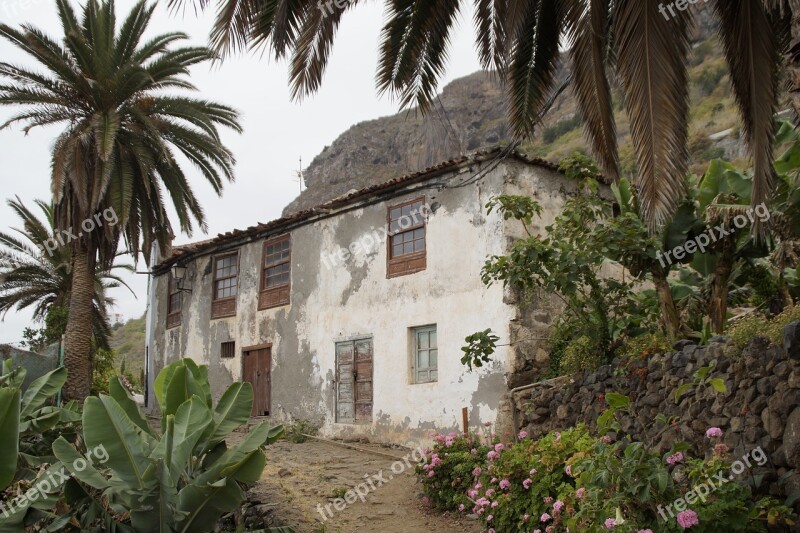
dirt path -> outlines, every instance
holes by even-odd
[[[288,525],[294,527],[296,533],[342,533],[359,532],[404,533],[425,532],[480,533],[481,529],[477,523],[462,516],[443,515],[427,508],[422,502],[421,486],[416,483],[413,468],[387,457],[339,447],[331,444],[315,441],[299,444],[281,441],[267,448],[267,466],[260,482],[249,491],[248,499],[259,502],[270,511],[271,525]],[[411,453],[404,449],[394,449],[359,443],[360,448],[376,450],[400,458]],[[356,498],[355,490],[359,485],[365,501]],[[345,493],[351,490],[350,499],[354,503],[344,504]],[[338,500],[339,510],[333,505],[337,498],[343,498]]]

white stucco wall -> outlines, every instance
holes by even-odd
[[[484,206],[492,196],[506,192],[517,179],[547,187],[546,198],[564,195],[554,184],[563,184],[563,177],[548,169],[516,163],[498,166],[475,184],[457,187],[481,169],[479,163],[463,169],[461,174],[435,178],[386,200],[367,205],[292,230],[292,281],[291,304],[280,308],[257,311],[263,238],[240,246],[240,271],[237,316],[210,321],[212,255],[197,258],[188,266],[192,291],[184,299],[182,325],[165,331],[167,276],[156,276],[152,347],[156,370],[177,357],[188,356],[209,365],[213,391],[217,398],[229,383],[241,379],[241,350],[248,346],[272,343],[272,416],[279,419],[305,418],[322,424],[322,434],[329,437],[366,436],[375,441],[412,445],[428,441],[430,430],[450,431],[460,428],[462,406],[470,409],[470,425],[496,420],[500,403],[507,389],[505,374],[513,369],[509,348],[499,347],[493,364],[470,374],[460,362],[465,336],[489,328],[507,340],[511,321],[517,317],[517,307],[506,303],[501,285],[486,288],[479,275],[487,256],[506,253],[506,224],[497,213],[486,215]],[[322,261],[339,247],[346,248],[385,226],[387,207],[424,195],[433,212],[427,219],[427,270],[387,280],[385,243],[330,268]],[[335,422],[335,342],[359,336],[372,337],[374,354],[373,424],[339,424]],[[412,385],[409,328],[436,324],[438,336],[438,383]],[[237,358],[219,359],[219,344],[231,340],[236,342]],[[430,188],[435,182],[448,188]]]

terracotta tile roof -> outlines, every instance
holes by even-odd
[[[236,229],[229,232],[219,234],[217,237],[183,245],[175,245],[171,256],[152,268],[156,274],[160,274],[184,257],[191,257],[217,248],[233,241],[257,235],[274,234],[291,226],[296,226],[327,211],[345,206],[365,197],[402,188],[407,185],[436,177],[466,163],[477,163],[501,156],[505,149],[499,146],[436,164],[423,170],[394,178],[388,181],[345,194],[318,205],[266,223],[262,223],[243,229]],[[514,149],[507,156],[528,164],[559,172],[559,166],[543,159],[530,157]]]

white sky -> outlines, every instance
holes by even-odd
[[[192,70],[192,80],[203,97],[233,106],[242,113],[243,135],[225,133],[224,140],[237,157],[236,182],[226,186],[223,198],[218,198],[197,171],[189,166],[185,169],[206,213],[210,235],[278,218],[284,206],[297,196],[300,187],[294,178],[302,156],[304,166],[351,125],[397,112],[397,105],[385,97],[379,99],[375,89],[374,74],[376,70],[378,41],[383,18],[383,3],[373,0],[348,13],[341,26],[321,92],[299,104],[290,100],[287,67],[257,53],[229,58],[219,67],[201,66]],[[0,228],[19,227],[19,222],[4,200],[18,195],[25,204],[33,207],[33,199],[49,199],[49,153],[58,129],[35,129],[25,136],[18,126],[0,131],[0,182],[3,186],[0,205]],[[30,22],[59,41],[61,34],[53,0],[0,0],[0,22],[15,26]],[[213,19],[213,10],[196,16],[190,8],[184,15],[170,13],[162,1],[156,11],[148,36],[177,30],[189,34],[193,44],[205,44]],[[471,11],[464,11],[453,39],[448,70],[443,84],[480,69],[475,50]],[[137,297],[122,288],[110,293],[117,301],[116,311],[125,319],[141,316],[146,306],[146,275],[131,275],[127,279]],[[0,343],[19,342],[24,327],[32,326],[30,312],[9,312],[0,326]],[[4,41],[0,39],[0,61],[32,66],[34,62]],[[134,0],[117,0],[117,18],[120,22],[134,4]],[[180,235],[175,242],[182,243],[205,239],[206,235],[197,232],[191,237]],[[13,108],[0,108],[0,124],[13,114]],[[141,261],[138,270],[147,269]]]

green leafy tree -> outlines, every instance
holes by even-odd
[[[187,79],[189,68],[215,58],[207,47],[174,46],[188,38],[184,33],[174,32],[143,40],[155,8],[140,0],[119,26],[112,0],[87,0],[80,20],[68,0],[55,1],[63,32],[60,42],[30,24],[17,29],[0,23],[0,35],[37,63],[43,72],[0,62],[0,105],[19,106],[23,109],[0,128],[20,123],[26,131],[39,126],[63,126],[54,144],[51,162],[56,228],[79,235],[70,239],[72,285],[65,347],[69,378],[64,390],[65,397],[83,400],[89,393],[95,265],[110,266],[122,238],[135,258],[141,251],[149,264],[152,244],[157,243],[163,251],[175,233],[167,213],[167,201],[175,211],[180,230],[190,235],[195,223],[206,229],[203,211],[176,156],[181,153],[220,194],[224,180],[233,180],[234,155],[221,142],[219,126],[241,131],[235,110],[211,101],[176,95],[174,89],[197,90]],[[117,223],[98,223],[92,231],[80,231],[85,220],[112,219]]]

